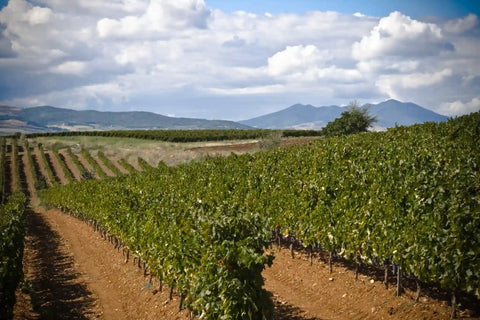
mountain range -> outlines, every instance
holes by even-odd
[[[276,129],[288,128],[301,129],[319,129],[325,126],[329,122],[341,116],[342,111],[347,111],[348,107],[332,106],[315,107],[310,105],[295,104],[288,108],[272,113],[240,122],[245,125],[257,128]],[[362,106],[362,108],[369,107],[369,114],[378,118],[373,127],[381,129],[402,125],[406,126],[429,121],[439,122],[448,120],[448,118],[413,103],[406,103],[391,99],[377,104],[367,104]]]
[[[141,111],[123,112],[105,112],[89,110],[79,111],[49,106],[43,106],[28,108],[20,108],[0,105],[0,134],[11,134],[15,132],[29,133],[34,132],[69,131],[156,129],[249,129],[253,128],[282,129],[290,128],[297,129],[319,129],[323,127],[329,122],[341,116],[342,111],[347,111],[347,107],[333,106],[316,107],[309,105],[295,104],[283,110],[239,122],[220,120],[212,120],[170,117],[154,113]],[[441,122],[448,118],[413,103],[406,103],[395,100],[388,100],[377,104],[365,105],[361,108],[369,107],[369,113],[378,119],[373,128],[382,129],[399,125],[410,125],[430,121]]]
[[[121,112],[105,112],[89,110],[79,111],[48,106],[43,106],[28,108],[23,108],[4,106],[0,106],[0,133],[6,134],[10,134],[14,132],[22,132],[26,133],[35,132],[68,131],[113,130],[179,129],[251,129],[251,127],[236,122],[223,120],[212,120],[170,117],[154,113],[141,111]]]

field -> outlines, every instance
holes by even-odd
[[[125,250],[118,245],[113,228],[107,232],[96,227],[58,209],[46,209],[39,200],[37,187],[64,185],[89,178],[88,171],[97,179],[129,174],[128,163],[136,170],[147,173],[162,162],[171,167],[196,162],[201,166],[209,161],[216,164],[214,155],[227,156],[233,152],[237,154],[265,152],[259,149],[257,141],[248,140],[213,142],[175,143],[128,138],[79,136],[58,138],[54,136],[15,140],[7,138],[5,157],[5,197],[20,189],[29,195],[30,208],[27,212],[26,244],[24,258],[24,272],[27,280],[18,292],[14,313],[16,319],[46,319],[54,317],[65,319],[189,319],[192,315],[185,309],[180,311],[182,294],[169,289],[165,283],[160,284],[158,276],[151,277],[151,269],[144,264],[146,260],[139,251],[127,259]],[[403,294],[397,297],[395,276],[390,276],[387,289],[383,281],[384,269],[364,264],[356,275],[357,264],[343,257],[338,257],[333,263],[333,271],[329,271],[329,252],[325,249],[312,251],[310,246],[295,245],[290,251],[286,242],[283,247],[275,244],[265,252],[273,253],[275,258],[271,267],[266,267],[261,274],[265,280],[264,288],[271,293],[274,303],[274,319],[449,319],[452,312],[450,302],[451,292],[433,283],[424,283],[421,297],[417,300],[415,279],[405,279],[403,286]],[[460,303],[457,317],[467,319],[479,319],[478,299],[469,294],[461,293],[457,296]],[[303,152],[318,138],[292,138],[283,140],[280,149],[285,150],[303,145]],[[115,188],[113,180],[107,180],[111,187]]]

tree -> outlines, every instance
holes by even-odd
[[[367,131],[371,124],[377,121],[376,117],[369,114],[369,107],[360,107],[358,101],[354,101],[350,102],[348,110],[343,112],[340,117],[330,122],[324,127],[322,131],[325,136],[335,136],[353,134]]]

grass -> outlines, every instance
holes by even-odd
[[[198,150],[189,150],[191,149],[206,146],[231,145],[255,141],[253,140],[242,140],[230,141],[208,142],[176,143],[129,138],[107,137],[76,136],[70,137],[41,137],[33,139],[38,143],[42,143],[46,149],[61,149],[70,147],[74,153],[80,153],[82,148],[91,151],[94,156],[98,151],[102,151],[108,157],[117,160],[124,158],[130,163],[137,164],[138,156],[145,160],[152,166],[156,167],[161,160],[168,165],[176,165],[194,160],[199,160],[205,157],[205,153]]]

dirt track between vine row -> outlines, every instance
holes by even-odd
[[[31,284],[32,302],[24,294],[17,306],[15,319],[189,319],[187,311],[178,312],[178,298],[168,301],[169,292],[165,287],[162,292],[156,292],[159,284],[155,278],[152,283],[132,261],[125,263],[122,253],[115,250],[112,244],[105,240],[88,225],[74,217],[56,210],[45,210],[39,206],[35,191],[30,199],[34,209],[28,213],[28,232],[24,262],[26,277]],[[449,319],[450,309],[446,301],[423,297],[415,304],[412,291],[407,290],[405,295],[396,298],[393,286],[387,291],[383,284],[374,277],[361,274],[359,280],[354,280],[354,272],[341,265],[335,265],[333,274],[328,274],[328,266],[317,258],[311,267],[305,255],[298,252],[293,260],[287,249],[280,250],[274,247],[276,258],[272,267],[265,270],[266,288],[273,294],[276,305],[276,320],[353,319]],[[30,191],[33,183],[28,162],[25,167],[26,177]],[[466,319],[477,319],[467,312],[459,314]],[[56,172],[61,169],[53,162]],[[72,167],[75,176],[80,174]]]

